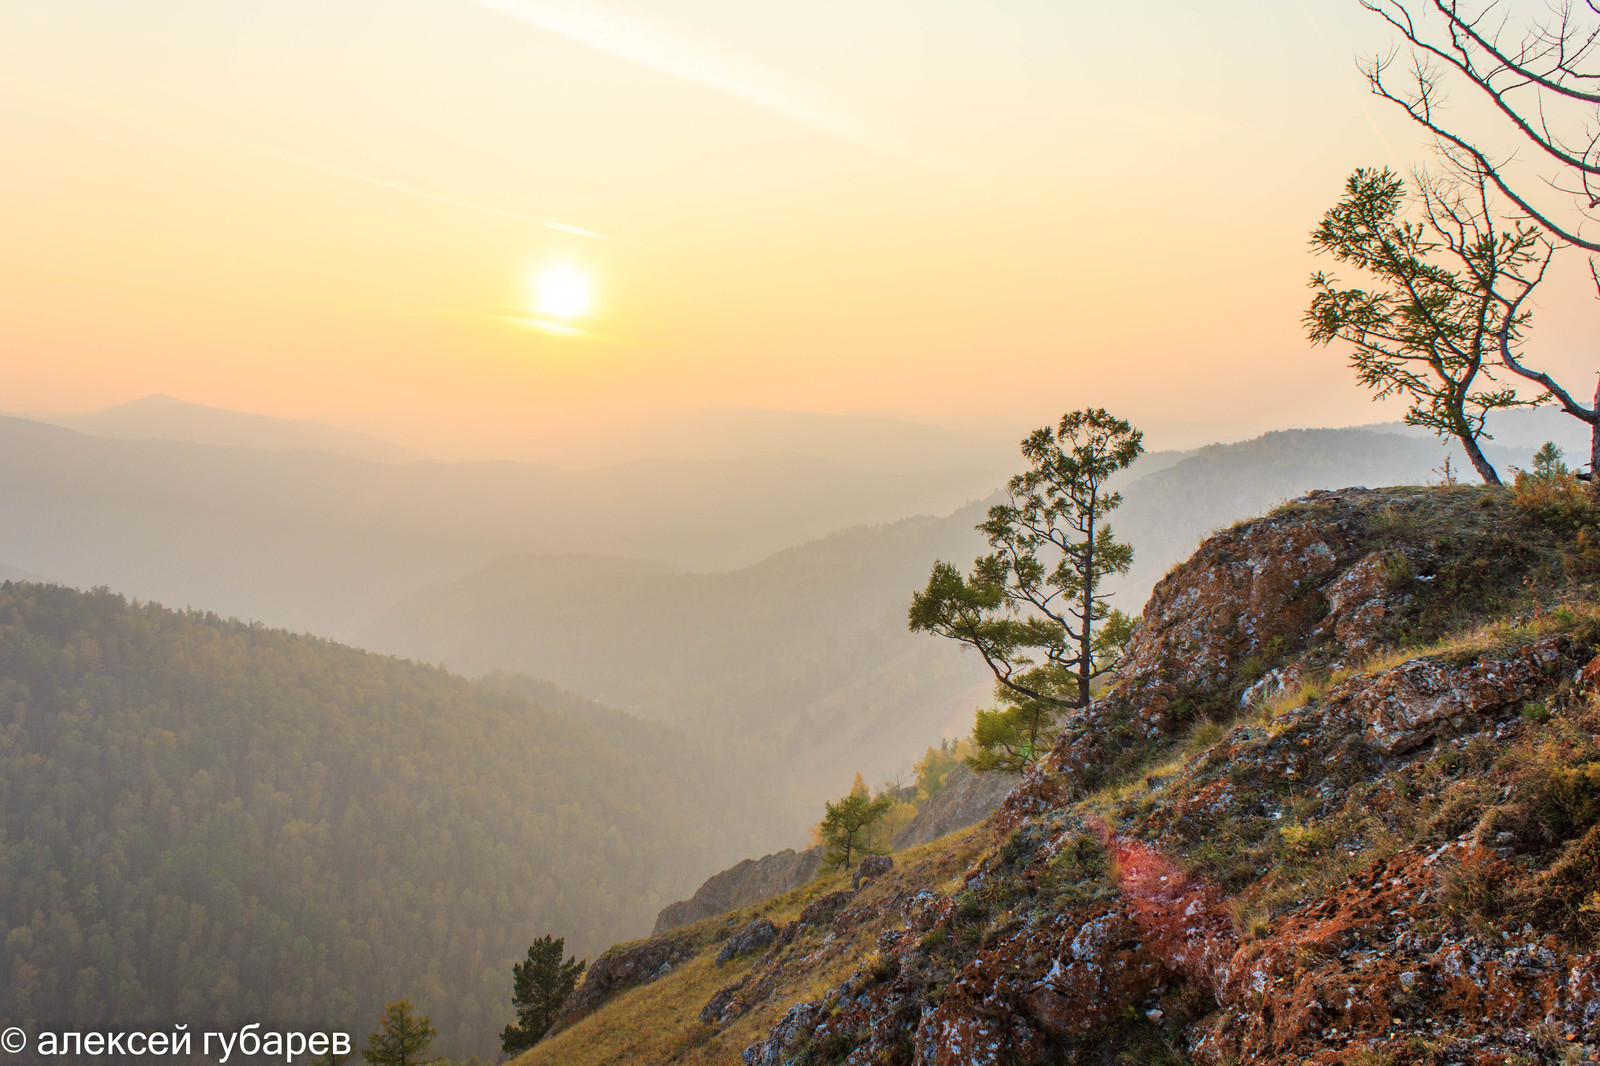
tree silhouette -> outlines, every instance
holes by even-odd
[[[1315,294],[1304,319],[1310,340],[1322,345],[1341,339],[1352,345],[1350,361],[1359,379],[1379,399],[1396,395],[1410,398],[1405,423],[1430,429],[1443,439],[1456,438],[1485,484],[1501,483],[1479,446],[1489,410],[1534,404],[1492,376],[1501,349],[1515,346],[1530,316],[1505,300],[1507,292],[1531,290],[1541,276],[1546,247],[1538,230],[1521,223],[1501,227],[1490,210],[1486,186],[1480,181],[1465,194],[1458,183],[1419,176],[1417,193],[1408,197],[1405,182],[1390,170],[1359,169],[1347,180],[1343,197],[1324,217],[1310,238],[1313,248],[1368,274],[1376,284],[1369,289],[1347,287],[1320,270],[1310,280]],[[1420,222],[1407,219],[1407,208],[1416,208]]]

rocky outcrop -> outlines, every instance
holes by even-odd
[[[1340,493],[1316,493],[1302,501],[1304,509],[1277,514],[1226,530],[1207,540],[1193,557],[1156,585],[1119,670],[1123,679],[1140,686],[1160,684],[1179,691],[1214,692],[1234,681],[1241,663],[1277,638],[1287,650],[1300,647],[1326,613],[1327,602],[1320,590],[1333,584],[1361,555],[1362,521],[1344,505],[1345,497],[1365,490],[1346,490]]]
[[[1368,553],[1321,591],[1329,612],[1313,632],[1316,637],[1332,636],[1343,649],[1346,657],[1361,655],[1369,651],[1375,635],[1391,610],[1391,589],[1410,571],[1411,563],[1404,553],[1391,549],[1381,549]]]
[[[790,929],[786,929],[786,933],[792,933],[802,928],[824,924],[842,909],[854,897],[851,891],[839,890],[821,896],[807,905],[802,911]]]
[[[885,894],[870,902],[852,901],[832,924],[833,937],[878,922],[877,958],[823,998],[791,1009],[781,1027],[746,1051],[746,1063],[779,1062],[797,1046],[847,1048],[850,1062],[946,1066],[1067,1061],[1136,1020],[1201,1063],[1300,1063],[1325,1046],[1362,1048],[1409,1031],[1421,1019],[1479,1037],[1455,1046],[1503,1051],[1532,1046],[1529,1030],[1543,1025],[1565,1045],[1588,1033],[1600,1044],[1600,957],[1576,951],[1532,926],[1486,936],[1442,925],[1431,902],[1464,863],[1491,881],[1527,875],[1474,845],[1472,828],[1442,846],[1417,844],[1378,860],[1287,911],[1258,940],[1242,934],[1225,889],[1192,873],[1172,855],[1194,825],[1202,838],[1223,824],[1282,818],[1283,790],[1338,806],[1341,781],[1380,773],[1385,743],[1400,757],[1460,730],[1502,744],[1520,728],[1520,700],[1569,685],[1587,656],[1566,637],[1550,637],[1457,662],[1429,656],[1345,681],[1319,700],[1279,716],[1272,730],[1240,726],[1201,762],[1154,791],[1162,805],[1142,822],[1140,840],[1062,809],[1025,821],[989,859],[969,870],[957,896]],[[1046,907],[1027,905],[1054,891],[1054,871],[1090,838],[1098,838],[1108,890]],[[951,949],[987,926],[976,950]],[[1598,865],[1586,857],[1583,893]],[[760,987],[758,971],[745,978],[746,987]]]
[[[672,904],[659,912],[653,932],[658,934],[734,910],[755,905],[806,883],[817,875],[824,850],[818,847],[799,852],[789,849],[757,859],[746,860],[710,878],[700,886],[690,899]]]
[[[1262,518],[1217,533],[1155,587],[1108,692],[1088,707],[1068,715],[1058,747],[1030,771],[1000,806],[1000,824],[1009,829],[1027,817],[1072,801],[1097,785],[1107,766],[1131,752],[1151,750],[1191,727],[1197,717],[1214,718],[1292,691],[1309,676],[1356,664],[1383,648],[1396,627],[1414,623],[1459,590],[1435,579],[1444,573],[1458,583],[1464,571],[1480,582],[1510,563],[1513,552],[1485,567],[1482,560],[1448,556],[1448,542],[1430,533],[1426,522],[1408,515],[1429,501],[1423,490],[1347,490],[1314,492]],[[1426,668],[1417,667],[1417,685],[1398,696],[1391,709],[1401,715],[1398,744],[1435,735],[1422,721],[1458,721],[1493,694],[1459,689],[1438,708],[1423,709]],[[1493,513],[1466,507],[1461,520],[1492,529]],[[1488,532],[1458,528],[1463,554]],[[1389,728],[1374,708],[1373,737]],[[1374,525],[1398,527],[1400,535],[1373,533]],[[1514,686],[1497,689],[1508,700],[1518,699]],[[1501,579],[1520,588],[1514,572]],[[1407,713],[1422,714],[1414,729]]]
[[[862,884],[886,873],[894,868],[894,860],[887,855],[868,855],[858,864],[851,874],[851,890],[859,890]]]
[[[772,922],[765,918],[755,918],[738,933],[728,939],[716,957],[716,964],[723,965],[741,956],[763,951],[778,937],[778,930]]]
[[[1154,1059],[1178,1052],[1200,1063],[1405,1062],[1600,1061],[1600,961],[1569,930],[1600,928],[1600,827],[1593,818],[1600,787],[1600,661],[1583,639],[1523,624],[1362,670],[1363,658],[1391,649],[1396,625],[1425,623],[1438,596],[1468,594],[1476,604],[1522,593],[1514,546],[1494,560],[1441,559],[1457,529],[1390,509],[1417,496],[1353,491],[1309,496],[1279,513],[1219,534],[1157,587],[1112,691],[1071,720],[1056,751],[1027,774],[988,822],[992,849],[949,894],[866,889],[835,918],[829,941],[875,929],[876,952],[847,980],[814,1001],[793,1005],[770,1034],[744,1052],[747,1064],[784,1062],[801,1048],[827,1048],[827,1061],[929,1066],[1098,1061],[1141,1039]],[[1235,715],[1241,706],[1256,717],[1229,726],[1187,762],[1124,779],[1119,798],[1079,805],[1096,773],[1130,751],[1161,752],[1197,713]],[[1558,794],[1595,796],[1565,845],[1515,800],[1540,759],[1574,759]],[[1568,716],[1557,755],[1543,755],[1537,724],[1553,707]],[[1338,669],[1341,680],[1295,697],[1301,681]],[[760,967],[790,966],[777,948]],[[1243,899],[1278,901],[1251,915]],[[1226,883],[1195,869],[1225,870]],[[1390,543],[1373,543],[1377,523]]]
[[[586,968],[582,981],[565,1002],[551,1032],[559,1032],[590,1014],[618,993],[665,976],[675,966],[698,955],[702,946],[694,938],[684,935],[656,937],[615,946],[607,950]]]
[[[1023,1066],[1111,1060],[1315,1066],[1600,1062],[1600,684],[1599,561],[1582,553],[1600,518],[1575,504],[1547,521],[1508,491],[1455,488],[1316,493],[1214,536],[1157,587],[1110,691],[1068,719],[1058,747],[1020,779],[977,832],[947,836],[801,908],[790,898],[770,909],[776,934],[764,948],[728,950],[729,983],[707,999],[683,1040],[718,1053],[750,1028],[761,1034],[742,1051],[749,1066],[810,1062],[862,1066]]]
[[[1546,638],[1514,650],[1481,654],[1461,665],[1436,657],[1420,657],[1370,677],[1354,677],[1327,692],[1321,714],[1350,716],[1361,721],[1366,741],[1387,755],[1402,754],[1468,722],[1516,706],[1558,677],[1569,675],[1576,663],[1572,641],[1560,636]]]
[[[958,764],[949,771],[943,787],[924,801],[913,818],[894,837],[892,843],[897,850],[924,844],[947,834],[981,822],[991,814],[1020,779],[1019,775],[999,772],[976,773],[964,764]]]
[[[1492,1061],[1505,1062],[1504,1052],[1538,1048],[1580,1051],[1579,1036],[1596,1037],[1595,1023],[1600,1014],[1600,958],[1578,952],[1530,928],[1487,935],[1413,923],[1444,871],[1463,862],[1483,861],[1466,841],[1453,841],[1437,848],[1408,850],[1353,876],[1322,900],[1284,915],[1270,937],[1234,955],[1218,973],[1217,1002],[1237,1006],[1197,1032],[1194,1057],[1204,1063],[1295,1060],[1299,1048],[1356,1047],[1415,1028],[1420,1021],[1455,1023],[1466,1038],[1442,1041],[1461,1059],[1470,1053],[1500,1051]],[[1565,1060],[1593,1059],[1593,1050]],[[1531,1037],[1528,1029],[1543,1030],[1542,1039]]]

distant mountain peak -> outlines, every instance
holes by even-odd
[[[310,421],[233,410],[196,403],[165,394],[154,393],[126,402],[83,413],[31,416],[37,420],[95,436],[122,439],[160,439],[191,443],[255,448],[266,451],[313,451],[378,462],[407,462],[419,457],[408,448],[361,433]]]

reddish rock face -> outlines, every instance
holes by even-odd
[[[1481,652],[1422,655],[1348,678],[1289,709],[1228,724],[1208,747],[1085,799],[1097,774],[1128,751],[1172,753],[1171,735],[1190,726],[1184,707],[1232,708],[1274,648],[1282,685],[1361,660],[1394,639],[1392,627],[1436,596],[1429,542],[1374,544],[1370,512],[1393,502],[1379,493],[1316,494],[1291,510],[1218,534],[1156,588],[1110,693],[1069,720],[1058,749],[1028,772],[987,823],[993,846],[952,895],[925,890],[879,902],[855,900],[833,922],[836,935],[867,919],[883,923],[874,961],[813,1005],[798,1036],[793,1016],[745,1053],[747,1063],[778,1063],[807,1045],[852,1066],[988,1066],[1069,1062],[1142,1030],[1202,1063],[1341,1064],[1367,1053],[1420,1064],[1415,1035],[1438,1062],[1600,1061],[1600,958],[1532,923],[1494,922],[1494,905],[1466,922],[1451,892],[1542,892],[1559,882],[1566,911],[1600,910],[1600,824],[1563,844],[1527,813],[1508,815],[1517,771],[1479,780],[1511,741],[1534,736],[1520,713],[1530,699],[1567,708],[1577,760],[1587,760],[1583,730],[1600,742],[1600,712],[1571,717],[1600,700],[1600,659],[1570,636],[1507,635]],[[1522,853],[1505,825],[1534,825],[1543,854]],[[1104,867],[1075,866],[1077,851],[1091,837],[1102,848]],[[1302,819],[1344,832],[1297,844]],[[1436,790],[1421,816],[1396,813],[1423,788]],[[1449,789],[1482,800],[1447,818]],[[1080,879],[1063,892],[1062,869]],[[1240,898],[1268,903],[1241,911]]]
[[[1313,632],[1316,637],[1333,636],[1346,658],[1358,657],[1372,650],[1375,634],[1389,613],[1389,593],[1396,574],[1404,572],[1410,565],[1404,554],[1392,549],[1383,549],[1367,554],[1322,590],[1329,613]]]
[[[1220,533],[1206,542],[1195,556],[1161,581],[1153,591],[1119,673],[1138,684],[1159,681],[1182,690],[1213,691],[1226,686],[1242,660],[1278,636],[1297,648],[1320,616],[1323,603],[1317,592],[1347,565],[1353,550],[1352,537],[1344,523],[1328,523],[1299,514],[1268,518]]]
[[[1196,705],[1236,697],[1254,678],[1240,680],[1241,666],[1269,654],[1288,656],[1319,644],[1327,645],[1324,658],[1341,660],[1372,647],[1389,613],[1393,575],[1410,567],[1403,553],[1390,549],[1363,551],[1364,512],[1350,508],[1341,494],[1314,495],[1301,509],[1244,524],[1217,534],[1156,586],[1116,673],[1116,682],[1105,696],[1067,719],[1058,748],[1030,773],[999,809],[999,824],[1009,829],[1029,815],[1078,797],[1077,785],[1090,780],[1116,753],[1115,729],[1147,743],[1189,728]],[[1278,689],[1298,682],[1297,667],[1291,662],[1272,679]],[[1348,495],[1365,498],[1374,494],[1353,490]]]

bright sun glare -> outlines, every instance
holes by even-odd
[[[533,279],[532,292],[534,309],[537,314],[564,320],[588,314],[593,304],[590,278],[567,263],[555,263]]]

